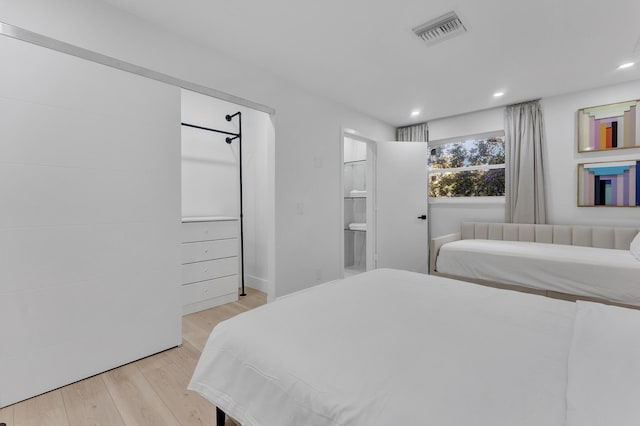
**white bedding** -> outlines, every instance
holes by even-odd
[[[465,239],[444,244],[439,251],[436,266],[438,272],[463,277],[482,279],[507,284],[514,284],[542,290],[550,290],[577,295],[596,297],[629,304],[640,305],[640,261],[634,258],[628,250],[603,249],[599,248],[540,243],[473,239]]]
[[[377,270],[318,286],[280,299],[221,323],[212,332],[189,386],[245,425],[333,425],[544,426],[565,425],[567,361],[575,312],[575,303],[480,286],[443,278],[395,270]]]
[[[570,351],[567,398],[567,426],[640,426],[640,338],[640,311],[586,302],[577,302],[577,311],[572,343]]]

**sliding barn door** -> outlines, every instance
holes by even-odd
[[[427,180],[427,144],[420,142],[378,142],[376,146],[376,165],[377,249],[377,268],[395,268],[417,272],[426,273],[428,264]]]
[[[179,265],[180,190],[180,89],[10,38],[0,36],[0,228],[0,407],[5,406],[180,344]]]

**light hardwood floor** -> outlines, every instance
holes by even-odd
[[[186,389],[200,354],[213,327],[219,322],[266,303],[266,294],[252,289],[247,289],[247,294],[238,301],[183,317],[183,345],[143,359],[13,405],[0,410],[0,422],[10,426],[43,426],[128,425],[132,426],[153,425],[200,425],[215,426],[215,407],[197,394]],[[234,424],[228,419],[226,424]]]

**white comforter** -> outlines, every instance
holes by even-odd
[[[436,271],[460,277],[481,279],[508,284],[514,284],[544,290],[552,290],[577,295],[596,297],[629,304],[640,305],[640,261],[634,258],[628,250],[620,250],[541,243],[470,239],[451,242],[441,246],[437,259]]]
[[[189,386],[245,425],[364,425],[505,426],[565,426],[567,362],[576,307],[574,303],[480,286],[443,278],[392,270],[377,270],[299,292],[219,324],[211,334]]]

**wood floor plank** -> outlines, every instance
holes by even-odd
[[[209,336],[214,327],[220,322],[230,318],[240,313],[245,312],[249,309],[235,302],[234,302],[188,315],[183,318],[183,339],[189,342],[201,352]]]
[[[187,342],[197,349],[201,353],[210,333],[201,327],[196,324],[193,320],[183,317],[183,343]]]
[[[174,425],[179,424],[177,420],[142,374],[135,364],[129,364],[102,374],[102,378],[119,411],[122,418],[127,425],[146,425],[153,426]]]
[[[191,375],[186,373],[189,367],[179,365],[189,359],[176,355],[182,348],[176,348],[138,362],[138,367],[149,383],[182,425],[215,425],[215,407],[195,392],[187,390]]]
[[[247,296],[240,297],[237,303],[249,309],[252,309],[260,306],[266,304],[266,297],[262,297],[255,293],[247,293]]]
[[[13,426],[15,425],[14,420],[14,406],[7,406],[9,407],[1,408],[0,411],[0,423],[4,423],[8,426]]]
[[[14,405],[14,420],[15,426],[41,426],[46,425],[65,426],[69,424],[62,396],[60,390],[55,390],[21,402]]]
[[[75,383],[60,389],[61,390],[70,426],[98,425],[112,426],[124,426],[123,421],[110,395],[104,382],[100,376],[95,376]]]
[[[236,302],[232,302],[218,307],[215,309],[209,309],[195,313],[190,315],[190,320],[209,333],[210,333],[213,328],[220,322],[230,318],[248,310],[250,310]]]
[[[171,352],[170,356],[174,361],[175,366],[183,371],[186,375],[190,377],[192,376],[198,361],[200,357],[201,351],[196,348],[189,343],[185,341],[182,346]]]

